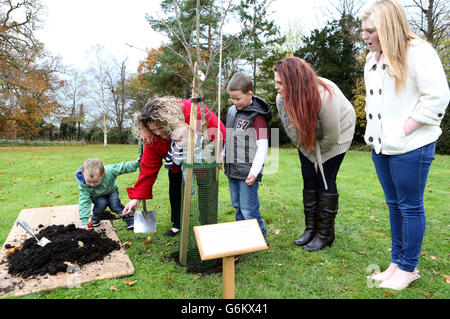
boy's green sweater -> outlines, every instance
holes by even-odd
[[[116,179],[118,175],[135,172],[139,165],[136,161],[131,161],[129,162],[124,162],[105,166],[105,172],[100,185],[96,187],[92,187],[86,184],[80,168],[75,175],[78,182],[79,198],[79,216],[83,226],[88,224],[92,204],[91,197],[97,197],[109,195],[118,189]]]

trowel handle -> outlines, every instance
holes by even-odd
[[[143,210],[146,211],[147,211],[146,206],[146,200],[143,200]]]
[[[35,235],[33,231],[29,225],[23,220],[19,219],[18,221],[17,219],[17,224],[21,226],[23,228],[37,240],[38,240]]]

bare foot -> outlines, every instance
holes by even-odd
[[[394,263],[391,263],[388,268],[384,271],[380,273],[376,273],[370,276],[368,277],[370,278],[379,281],[383,281],[389,278],[394,272],[398,267],[398,265]]]
[[[399,268],[397,268],[391,276],[387,279],[383,281],[382,282],[379,286],[381,288],[388,288],[396,290],[401,290],[407,287],[410,283],[419,278],[421,277],[419,276],[417,268],[414,272],[410,272],[404,271]]]

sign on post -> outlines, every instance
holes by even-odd
[[[223,262],[223,299],[234,299],[234,256],[247,253],[268,249],[266,242],[256,219],[199,226],[193,227],[201,259],[206,260],[222,258]]]

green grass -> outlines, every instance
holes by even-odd
[[[441,275],[450,275],[448,248],[449,209],[449,156],[436,155],[430,173],[425,195],[427,227],[419,266],[421,277],[407,289],[400,292],[372,287],[366,281],[369,267],[386,268],[390,262],[390,239],[388,214],[382,191],[375,173],[369,152],[352,151],[347,154],[338,176],[340,207],[336,222],[336,239],[332,247],[312,254],[294,245],[293,241],[304,229],[301,196],[302,184],[299,160],[295,149],[281,149],[279,172],[264,176],[259,191],[262,215],[268,230],[269,250],[242,255],[235,269],[236,298],[274,298],[387,299],[415,298],[420,299],[446,299],[450,297],[449,286]],[[129,277],[90,282],[78,288],[65,288],[41,292],[24,297],[44,299],[63,298],[71,299],[98,298],[168,298],[175,299],[222,298],[222,274],[205,275],[188,274],[185,268],[168,259],[169,254],[179,250],[180,237],[164,238],[163,234],[170,226],[167,170],[162,168],[154,188],[154,199],[147,202],[148,208],[157,210],[158,232],[150,235],[153,240],[149,245],[143,245],[148,235],[125,231],[125,223],[121,220],[113,222],[120,240],[133,242],[126,250],[135,268],[135,273]],[[73,175],[86,158],[97,157],[107,164],[137,159],[136,145],[87,145],[78,146],[0,147],[0,243],[4,242],[21,209],[77,204],[78,198],[77,184]],[[219,222],[234,221],[234,216],[226,178],[221,172],[219,198]],[[118,177],[119,191],[124,204],[128,202],[125,188],[133,185],[137,178],[137,172]],[[136,281],[131,289],[123,280]]]

